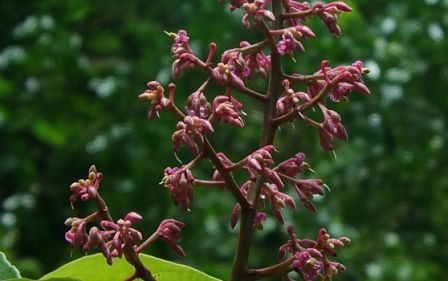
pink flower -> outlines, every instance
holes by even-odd
[[[255,216],[254,219],[253,223],[254,227],[260,230],[263,230],[263,224],[267,217],[266,213],[257,211]]]
[[[283,80],[282,84],[285,89],[285,90],[282,96],[277,100],[276,107],[276,112],[277,116],[283,115],[295,110],[301,101],[304,102],[308,102],[312,100],[308,94],[309,93],[301,92],[294,92],[294,90],[290,88],[290,81],[286,79],[284,80]]]
[[[185,225],[185,224],[176,220],[172,219],[164,219],[160,224],[157,230],[158,235],[170,246],[172,250],[176,252],[178,255],[183,257],[185,256],[185,252],[183,250],[179,245],[180,239],[181,241],[181,236],[180,234],[181,230]]]
[[[318,247],[323,250],[322,251],[331,255],[334,256],[336,255],[336,248],[339,248],[344,246],[351,242],[349,238],[345,237],[333,238],[332,239],[325,228],[321,228],[318,232],[317,239]]]
[[[171,50],[174,61],[172,67],[172,75],[175,80],[184,69],[191,68],[195,66],[198,59],[193,53],[188,43],[189,39],[185,30],[179,30],[177,34],[175,33],[167,33],[168,36],[172,38],[175,41],[172,45]]]
[[[215,68],[213,68],[212,72],[212,76],[216,82],[219,86],[232,86],[236,88],[237,89],[243,89],[245,86],[243,81],[235,72],[235,66],[231,64],[226,64],[222,62],[219,62]]]
[[[77,182],[71,183],[70,188],[73,193],[69,199],[71,204],[75,203],[79,197],[82,201],[86,201],[90,199],[95,199],[98,195],[97,191],[102,180],[103,175],[99,172],[97,172],[96,168],[93,164],[89,169],[88,179],[81,179]]]
[[[274,20],[275,22],[275,17],[273,13],[269,10],[264,8],[268,5],[269,0],[256,0],[251,3],[246,3],[242,4],[243,9],[247,12],[243,15],[242,22],[243,26],[250,29],[251,25],[249,21],[249,18],[254,18],[255,22],[259,22],[264,20],[273,22]]]
[[[171,52],[174,59],[179,59],[182,54],[188,53],[192,54],[192,51],[188,43],[189,39],[189,38],[186,31],[184,30],[179,30],[178,33],[166,32],[165,33],[174,41],[171,47]]]
[[[333,136],[343,140],[347,140],[348,138],[347,133],[344,126],[342,124],[340,115],[336,112],[332,110],[325,109],[323,112],[324,120],[323,125],[323,129],[329,132]]]
[[[321,179],[296,179],[294,182],[294,187],[299,197],[299,198],[306,208],[307,208],[313,212],[316,212],[317,210],[316,206],[312,203],[311,199],[312,199],[314,195],[324,195],[323,182]]]
[[[308,84],[308,92],[312,98],[315,96],[326,86],[334,80],[337,82],[332,88],[330,92],[330,99],[335,102],[347,99],[347,95],[354,90],[364,94],[369,95],[370,93],[369,89],[364,84],[362,80],[363,64],[361,61],[357,61],[350,65],[346,66],[340,66],[333,68],[329,67],[329,61],[325,60],[321,62],[321,70],[315,73],[315,75],[322,75],[325,80],[317,80]]]
[[[340,28],[337,24],[337,19],[336,21],[338,15],[344,12],[349,12],[353,9],[345,3],[339,1],[335,1],[327,4],[320,3],[316,3],[312,8],[312,9],[321,19],[325,24],[330,32],[336,34],[334,35],[340,36],[341,32]]]
[[[288,159],[282,162],[277,166],[275,170],[280,173],[281,173],[290,177],[295,177],[305,168],[309,168],[309,164],[305,162],[304,161],[305,157],[305,153],[298,153],[293,157]]]
[[[217,120],[221,122],[228,123],[238,128],[242,128],[244,125],[244,121],[242,117],[242,103],[230,96],[221,95],[216,97],[213,102],[213,106],[214,116]]]
[[[291,54],[293,51],[297,51],[304,52],[305,50],[302,44],[298,39],[307,39],[316,35],[307,27],[303,25],[299,24],[293,27],[282,29],[282,39],[278,42],[277,46],[277,50],[279,54],[283,55],[287,54]]]
[[[159,116],[159,112],[162,108],[166,107],[170,104],[170,100],[164,96],[164,89],[158,81],[151,81],[147,83],[147,85],[148,89],[146,90],[141,94],[139,96],[140,99],[147,100],[151,101],[151,107],[148,113],[148,119],[151,120],[156,116]]]
[[[166,186],[171,193],[172,199],[175,205],[180,205],[183,210],[189,210],[189,203],[193,198],[193,189],[194,179],[193,175],[189,169],[180,169],[176,167],[172,168],[169,167],[165,169],[165,174],[163,180],[164,185]]]
[[[293,262],[292,264],[294,268],[300,272],[304,280],[305,281],[311,281],[320,275],[323,269],[323,264],[322,260],[323,256],[319,251],[313,248],[309,248],[298,252],[294,254],[293,258]]]
[[[105,220],[101,221],[101,226],[106,229],[111,229],[112,240],[106,242],[110,252],[111,257],[122,257],[123,249],[127,246],[135,246],[138,241],[142,240],[142,234],[138,231],[131,227],[133,222],[142,220],[142,218],[139,214],[134,212],[131,212],[126,215],[124,219],[119,219],[116,223],[109,221]]]
[[[241,41],[240,44],[240,48],[235,48],[224,51],[221,57],[221,63],[227,66],[228,69],[232,69],[233,72],[236,76],[245,81],[255,73],[259,73],[263,77],[267,77],[267,74],[271,66],[270,61],[270,57],[265,54],[261,49],[255,51],[245,52],[244,49],[252,46],[246,41]]]
[[[257,150],[247,157],[247,161],[246,166],[249,176],[252,181],[256,181],[256,173],[262,174],[266,174],[268,172],[266,168],[271,164],[273,163],[271,153],[275,151],[275,147],[272,145],[267,145]]]
[[[293,198],[288,195],[284,193],[280,192],[275,184],[265,184],[261,191],[261,198],[263,198],[270,201],[271,205],[273,211],[275,216],[282,225],[284,220],[280,210],[288,206],[292,208],[297,208]]]
[[[91,249],[99,247],[103,255],[106,259],[108,264],[111,265],[112,263],[112,257],[108,244],[110,245],[112,243],[106,243],[107,240],[113,235],[113,231],[107,230],[100,230],[97,226],[96,228],[95,226],[90,229],[88,242],[84,245],[83,250],[86,252]]]
[[[71,227],[70,230],[65,233],[65,239],[74,247],[72,248],[77,248],[85,244],[88,240],[88,236],[86,232],[86,223],[83,219],[75,218],[71,218],[66,220],[65,224]]]
[[[188,97],[187,102],[185,109],[187,113],[187,115],[192,116],[196,116],[203,119],[207,119],[210,115],[212,110],[210,103],[207,100],[203,92],[201,91],[195,91]]]
[[[177,151],[181,144],[185,145],[195,155],[199,154],[199,148],[197,142],[202,144],[204,141],[204,134],[208,132],[213,132],[213,128],[209,121],[201,118],[197,116],[186,116],[183,121],[179,121],[177,124],[177,130],[173,133],[172,137],[173,143],[173,150]]]

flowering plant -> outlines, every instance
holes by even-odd
[[[286,222],[282,212],[284,208],[301,208],[288,190],[292,189],[301,205],[312,212],[318,211],[312,200],[315,195],[325,195],[325,185],[322,179],[304,178],[302,171],[311,169],[303,153],[299,152],[292,156],[280,155],[284,160],[278,163],[272,154],[279,153],[273,144],[278,128],[288,122],[301,121],[316,129],[322,149],[333,152],[335,139],[347,140],[347,134],[339,114],[330,108],[331,102],[345,101],[353,90],[368,95],[370,90],[363,84],[362,75],[366,72],[361,61],[356,61],[349,65],[332,67],[328,60],[323,60],[318,70],[312,74],[286,73],[282,67],[284,60],[291,58],[295,52],[305,53],[304,41],[314,38],[315,34],[306,24],[308,19],[316,17],[323,21],[330,33],[340,37],[341,30],[337,23],[337,16],[351,11],[351,7],[340,1],[325,4],[320,2],[313,4],[289,0],[219,0],[230,4],[230,10],[243,10],[241,22],[243,27],[263,34],[264,40],[252,43],[243,40],[237,47],[223,51],[220,57],[216,57],[218,43],[210,42],[208,56],[203,60],[190,48],[188,31],[165,32],[173,42],[171,48],[173,61],[172,76],[174,80],[180,78],[183,72],[193,68],[201,69],[205,80],[187,99],[183,108],[175,97],[176,87],[173,82],[165,86],[156,80],[148,82],[146,90],[138,97],[150,103],[148,119],[152,120],[161,116],[162,111],[170,111],[179,120],[172,135],[172,145],[174,153],[184,148],[191,153],[190,161],[179,166],[166,168],[161,182],[171,194],[172,202],[184,211],[188,211],[196,188],[203,186],[217,187],[234,200],[234,207],[229,211],[231,228],[236,228],[239,222],[234,258],[228,279],[232,281],[255,280],[274,275],[282,276],[283,280],[290,280],[292,272],[296,272],[299,279],[309,281],[318,279],[329,280],[336,274],[346,270],[343,265],[333,260],[337,250],[351,241],[346,237],[333,238],[324,227],[319,230],[315,239],[298,238],[293,226]],[[124,258],[135,270],[126,280],[157,280],[151,269],[142,262],[139,254],[159,238],[166,242],[173,251],[181,256],[186,256],[181,246],[181,231],[185,224],[174,219],[164,219],[152,234],[146,239],[133,225],[143,218],[137,212],[130,212],[122,219],[114,220],[106,203],[100,195],[99,189],[103,176],[94,166],[90,166],[87,179],[77,181],[71,185],[70,204],[79,200],[96,202],[97,211],[83,218],[72,217],[65,221],[69,229],[64,237],[75,248],[80,248],[85,252],[98,247],[108,264],[113,264],[115,258]],[[253,149],[240,159],[230,159],[224,151],[216,151],[211,137],[217,122],[224,123],[239,129],[245,129],[246,117],[242,95],[252,100],[262,108],[263,119],[259,146]],[[262,230],[264,222],[268,216],[267,207],[280,224],[287,224],[285,229],[289,237],[278,249],[278,263],[262,268],[250,268],[249,255],[252,237],[256,229]],[[194,171],[198,163],[209,160],[214,170],[208,179],[197,179]],[[261,92],[251,87],[251,80],[260,78],[265,81],[265,89]],[[242,171],[247,178],[240,183],[234,176],[235,171]],[[315,118],[316,114],[309,114],[310,109],[321,111],[321,117]],[[220,91],[215,93],[211,88],[213,83]],[[89,226],[95,221],[99,221],[98,226]]]

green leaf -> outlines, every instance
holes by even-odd
[[[45,281],[81,281],[78,279],[67,277],[63,277],[61,278],[53,278],[45,279]],[[36,280],[25,278],[11,278],[13,279],[8,279],[2,281],[36,281]]]
[[[50,281],[48,278],[63,277],[70,277],[85,281],[95,280],[98,281],[123,280],[131,275],[134,271],[132,266],[122,259],[115,259],[112,266],[108,266],[104,258],[101,254],[96,254],[80,258],[67,264],[44,276],[40,280]],[[181,280],[196,281],[219,281],[219,280],[193,268],[183,265],[153,257],[145,254],[140,254],[140,258],[145,266],[149,269],[158,281],[177,281]]]
[[[11,264],[6,258],[5,254],[2,252],[0,252],[0,280],[4,280],[7,279],[20,277],[20,274],[16,267]]]

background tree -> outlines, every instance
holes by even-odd
[[[177,162],[171,155],[171,144],[167,143],[174,120],[167,114],[158,122],[149,125],[145,119],[147,105],[138,101],[137,96],[151,77],[167,82],[170,74],[169,52],[170,40],[162,32],[185,28],[196,41],[191,42],[194,48],[206,54],[209,41],[220,41],[226,49],[238,36],[239,17],[228,13],[226,18],[221,17],[223,8],[214,1],[129,1],[122,3],[106,1],[76,2],[47,0],[43,1],[1,1],[0,58],[0,250],[5,251],[27,276],[37,276],[72,258],[64,240],[64,218],[73,214],[66,201],[72,179],[85,175],[85,168],[94,162],[106,175],[102,193],[117,209],[132,206],[144,216],[148,225],[154,225],[163,216],[180,216],[169,202],[169,195],[158,185],[165,167]],[[352,97],[350,105],[337,107],[346,122],[351,139],[349,146],[341,142],[336,144],[337,159],[321,151],[315,143],[317,136],[305,127],[285,128],[279,148],[293,147],[295,152],[303,147],[313,150],[313,167],[335,192],[328,193],[319,207],[318,221],[305,211],[293,217],[307,228],[296,230],[311,237],[320,225],[329,225],[333,235],[347,234],[354,242],[344,250],[343,263],[348,267],[347,280],[429,280],[444,277],[443,267],[448,262],[447,229],[448,172],[446,96],[448,70],[446,55],[448,41],[446,37],[448,2],[435,0],[417,1],[392,1],[348,1],[355,11],[341,18],[343,34],[341,40],[329,37],[305,42],[307,57],[296,56],[288,66],[304,73],[314,70],[323,56],[335,64],[347,63],[356,57],[366,59],[371,72],[366,81],[374,95],[368,99]],[[207,196],[207,201],[193,201],[194,216],[182,215],[181,219],[192,227],[185,227],[183,246],[189,257],[187,262],[215,276],[225,278],[233,252],[227,211],[233,202],[223,202],[220,194],[199,190],[197,196]],[[269,220],[257,241],[263,248],[252,254],[261,264],[278,245],[280,231]],[[258,143],[255,132],[244,130],[217,137],[223,146],[232,146],[236,152],[246,150],[234,139],[245,138],[244,143]],[[196,90],[195,72],[183,74],[187,77],[179,88]],[[151,249],[151,254],[173,259],[172,253],[161,247]],[[314,28],[316,34],[325,32],[323,25],[316,21]]]

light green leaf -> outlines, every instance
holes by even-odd
[[[40,280],[50,281],[48,278],[63,277],[70,277],[78,279],[82,281],[92,281],[90,280],[100,281],[123,280],[128,277],[133,273],[133,267],[122,259],[114,259],[113,265],[109,267],[101,253],[80,258],[67,264],[44,276]],[[183,280],[190,281],[219,281],[219,280],[195,269],[187,266],[171,262],[140,253],[140,257],[144,265],[151,270],[157,281],[179,281]]]
[[[53,278],[45,279],[45,281],[81,281],[78,279],[76,279],[68,277],[65,277],[61,278]],[[36,280],[25,278],[11,278],[13,279],[8,279],[2,281],[34,281]]]
[[[0,252],[0,280],[4,280],[7,279],[20,277],[20,274],[16,267],[11,264],[6,258],[5,254],[2,252]]]

